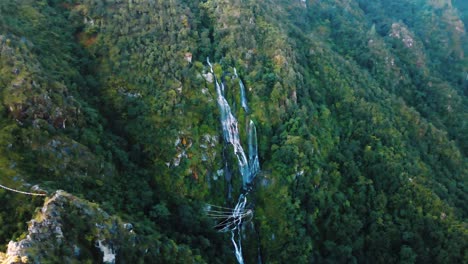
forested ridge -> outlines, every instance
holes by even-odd
[[[243,253],[246,263],[468,263],[468,245],[468,57],[468,4],[462,0],[150,0],[0,0],[0,185],[23,191],[47,194],[47,198],[23,195],[0,188],[0,253],[0,261],[12,264],[9,242],[30,238],[40,242],[28,244],[15,259],[16,263],[92,263],[109,262],[102,244],[112,249],[116,263],[236,263],[229,233],[219,233],[205,211],[208,204],[232,208],[236,201],[227,195],[228,184],[222,172],[227,163],[236,159],[231,146],[223,143],[214,77],[225,83],[225,96],[238,120],[241,142],[246,142],[249,119],[256,123],[261,167],[248,200],[254,217],[242,226]],[[242,181],[235,165],[224,170],[232,172],[234,198],[241,192]],[[250,111],[243,111],[238,78],[244,83]],[[33,235],[39,229],[54,235]],[[213,75],[206,61],[208,56],[213,65]],[[60,220],[46,222],[59,214]]]

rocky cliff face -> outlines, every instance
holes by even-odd
[[[68,252],[60,262],[67,263],[80,262],[94,256],[99,256],[103,263],[115,263],[117,253],[121,245],[129,242],[134,245],[137,237],[133,230],[133,225],[129,223],[124,223],[117,217],[111,216],[96,205],[59,190],[51,198],[46,200],[43,206],[37,213],[35,218],[30,221],[27,237],[17,242],[9,241],[7,252],[0,255],[0,262],[5,263],[39,263],[56,261],[57,252]]]

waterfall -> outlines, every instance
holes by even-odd
[[[211,73],[215,73],[213,71],[212,65],[209,60],[209,57],[207,57],[207,64],[209,65]]]
[[[235,223],[235,227],[231,230],[231,240],[234,246],[236,258],[239,264],[244,264],[244,262],[242,252],[241,234],[242,220],[242,216],[244,213],[247,200],[243,193],[241,194],[233,212],[232,216],[236,219],[234,223]],[[237,243],[236,241],[235,236],[235,231],[237,231]]]
[[[222,232],[231,231],[231,241],[233,244],[236,258],[239,264],[244,264],[242,252],[242,224],[245,219],[253,216],[253,212],[250,208],[246,210],[247,200],[246,195],[249,193],[252,182],[260,170],[257,141],[257,134],[254,122],[251,119],[248,126],[248,148],[249,152],[248,159],[241,144],[239,133],[238,122],[236,118],[232,113],[229,104],[224,96],[224,92],[225,88],[223,83],[219,84],[218,80],[213,71],[213,68],[208,57],[207,62],[214,77],[217,96],[217,101],[220,111],[220,117],[223,133],[223,138],[226,144],[232,144],[238,163],[238,167],[242,178],[242,185],[243,191],[240,195],[235,208],[226,215],[226,219],[217,225]],[[234,67],[235,78],[239,78],[239,82],[241,94],[241,106],[247,114],[249,110],[245,93],[245,88],[241,80],[237,75],[237,71]],[[231,175],[226,173],[225,179],[228,183],[228,197],[230,200],[232,187],[231,180]],[[228,170],[227,160],[225,166],[225,171]]]
[[[238,162],[239,170],[241,174],[243,183],[243,188],[246,190],[251,181],[252,176],[247,159],[246,155],[240,142],[238,126],[237,120],[232,113],[229,105],[223,95],[220,85],[215,75],[215,82],[217,94],[217,102],[220,110],[220,114],[223,132],[223,137],[226,143],[231,144],[234,149],[234,154],[236,155]]]
[[[248,113],[249,113],[249,109],[247,103],[245,88],[245,87],[242,81],[238,76],[236,68],[234,68],[234,73],[235,77],[239,79],[240,92],[241,100],[241,105],[245,112]]]
[[[250,177],[249,182],[252,182],[254,178],[260,170],[259,160],[258,156],[257,135],[256,128],[254,122],[250,120],[248,132],[248,137],[249,157]]]

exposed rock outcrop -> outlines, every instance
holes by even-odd
[[[0,262],[9,264],[18,263],[31,263],[54,262],[57,255],[65,255],[67,259],[59,260],[69,264],[72,260],[79,261],[101,254],[103,263],[115,263],[117,254],[120,246],[130,241],[135,241],[135,235],[132,224],[122,222],[118,217],[111,216],[94,204],[59,190],[49,199],[45,203],[34,219],[30,220],[27,237],[17,242],[9,241],[7,252],[0,254]],[[73,252],[73,254],[56,254],[60,251],[67,252]]]

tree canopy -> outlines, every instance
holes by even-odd
[[[235,263],[228,235],[217,233],[205,211],[206,203],[232,208],[234,202],[226,197],[227,182],[221,173],[226,161],[235,159],[223,144],[215,86],[205,58],[211,59],[215,76],[226,85],[225,95],[238,119],[242,142],[247,142],[248,119],[256,122],[262,171],[258,176],[250,199],[254,212],[252,221],[243,226],[245,262],[281,263],[467,263],[468,147],[468,41],[466,31],[468,8],[466,1],[432,0],[354,1],[218,0],[16,0],[0,2],[0,184],[28,192],[33,185],[50,193],[60,188],[132,223],[141,240],[133,245],[123,245],[116,257],[122,263]],[[44,198],[23,196],[0,189],[0,249],[4,252],[9,241],[23,238],[36,209],[44,202]],[[244,113],[234,66],[245,85],[250,112]],[[92,252],[99,250],[77,232],[72,242]],[[241,183],[239,171],[230,167],[234,181],[234,193],[239,194]],[[96,262],[101,256],[97,253],[87,253],[80,261]],[[74,254],[58,249],[57,254]]]

